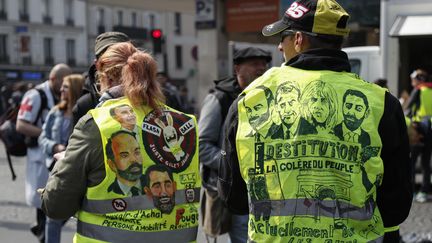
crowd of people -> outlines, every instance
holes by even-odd
[[[74,242],[188,242],[195,241],[200,222],[208,241],[227,232],[231,242],[400,242],[399,225],[408,217],[414,193],[414,168],[417,157],[421,157],[423,184],[414,199],[424,203],[430,190],[432,86],[426,70],[418,69],[411,74],[414,89],[403,111],[400,101],[386,89],[387,80],[377,80],[376,84],[365,82],[352,73],[348,57],[340,48],[349,31],[348,24],[349,14],[334,0],[295,0],[280,20],[262,27],[262,35],[280,37],[278,47],[286,61],[279,67],[269,67],[271,54],[259,48],[250,47],[235,51],[233,58],[233,76],[217,80],[205,99],[197,122],[194,108],[188,103],[187,88],[172,86],[166,73],[160,71],[152,55],[133,46],[127,35],[119,32],[103,32],[95,40],[95,59],[85,76],[74,73],[66,64],[57,64],[52,68],[47,81],[27,91],[21,102],[16,129],[28,137],[26,177],[26,202],[36,209],[36,224],[30,228],[40,242],[60,242],[62,225],[73,215],[78,219]]]

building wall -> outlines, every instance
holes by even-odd
[[[0,73],[5,70],[21,72],[28,71],[40,72],[44,74],[42,78],[47,78],[47,73],[53,65],[46,63],[44,49],[44,38],[52,38],[52,50],[53,64],[60,63],[66,63],[66,40],[70,39],[75,41],[75,50],[74,65],[71,64],[77,73],[86,69],[88,62],[86,57],[87,43],[85,8],[86,6],[84,1],[73,0],[73,25],[66,25],[65,14],[64,0],[51,0],[51,24],[45,23],[42,14],[43,3],[42,0],[28,0],[28,22],[20,20],[19,9],[19,1],[13,0],[6,0],[6,6],[7,20],[0,20],[0,34],[7,35],[7,53],[9,57],[9,62],[4,62],[0,64]],[[28,52],[22,52],[22,39],[29,37]],[[32,61],[24,62],[23,57]],[[43,81],[41,80],[31,80],[34,81]]]
[[[118,15],[117,13],[120,9],[123,13],[123,27],[131,28],[131,31],[142,31],[142,35],[139,33],[137,38],[132,38],[134,43],[139,47],[153,53],[157,61],[159,71],[166,71],[174,81],[174,84],[178,86],[183,84],[187,85],[190,94],[196,93],[197,82],[197,62],[192,56],[192,50],[197,44],[195,25],[195,15],[192,13],[181,13],[181,33],[175,33],[175,12],[165,12],[150,10],[146,9],[146,6],[138,7],[117,2],[115,3],[108,1],[91,1],[88,5],[88,44],[89,62],[94,58],[94,43],[95,39],[100,32],[98,28],[98,9],[104,9],[105,25],[104,31],[113,31],[118,25]],[[150,31],[153,29],[161,29],[164,37],[165,43],[163,49],[163,53],[159,54],[153,52],[153,45]],[[176,46],[181,46],[182,50],[182,62],[183,66],[180,68],[176,68]],[[132,25],[132,13],[136,13],[137,17],[137,24],[135,28]],[[154,20],[152,25],[151,21],[152,15]]]

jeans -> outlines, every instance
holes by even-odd
[[[246,243],[248,239],[248,221],[249,215],[240,215],[232,214],[231,228],[229,232],[228,233],[230,237],[230,242],[233,243]]]
[[[415,167],[417,160],[417,159],[420,155],[421,164],[422,176],[422,182],[421,186],[420,191],[423,192],[427,193],[431,191],[431,182],[430,184],[431,176],[430,162],[431,158],[431,149],[432,145],[429,141],[422,146],[413,146],[411,147],[412,167],[412,178],[414,183],[415,181]]]
[[[45,243],[60,243],[62,226],[67,221],[63,220],[55,220],[48,217],[47,217],[46,221],[45,230]]]

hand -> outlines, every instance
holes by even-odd
[[[63,151],[67,148],[62,144],[56,144],[53,149],[54,154],[55,153],[58,153]]]
[[[38,190],[37,188],[37,194],[38,192],[41,196],[42,195],[45,189],[43,188],[39,188]]]
[[[54,160],[57,161],[63,159],[65,156],[65,151],[61,151],[63,152],[55,153],[53,156]]]

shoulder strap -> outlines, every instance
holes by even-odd
[[[40,117],[41,117],[43,110],[47,108],[48,106],[47,97],[45,92],[40,88],[35,88],[38,92],[40,96],[41,100],[41,104],[40,108],[38,112],[38,114],[33,124],[36,124]]]

